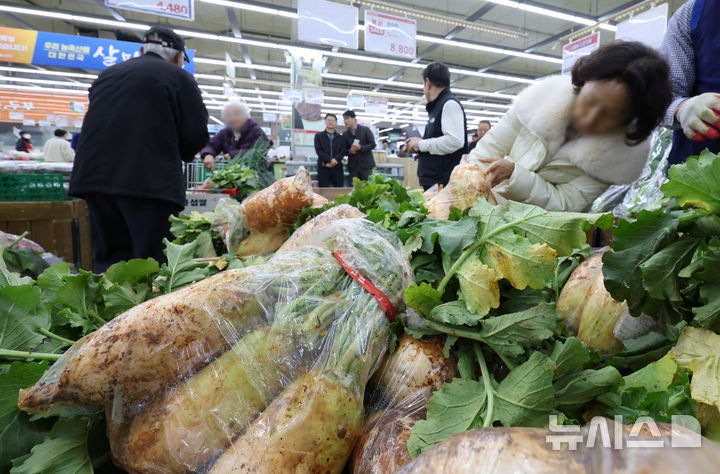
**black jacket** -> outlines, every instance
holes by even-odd
[[[79,197],[94,193],[136,197],[169,201],[183,208],[185,203],[185,181],[183,176],[181,160],[189,162],[208,141],[207,121],[208,114],[196,82],[190,74],[151,52],[103,70],[89,91],[89,108],[84,120],[70,184],[70,194]]]
[[[358,124],[354,134],[348,128],[343,134],[348,151],[356,138],[358,139],[361,146],[360,151],[353,155],[349,155],[347,168],[351,171],[358,169],[370,170],[375,167],[375,163],[372,151],[376,146],[374,135],[369,128]]]
[[[349,152],[344,137],[337,132],[334,132],[334,137],[332,143],[332,148],[327,132],[324,130],[315,135],[314,141],[314,145],[318,160],[318,167],[327,164],[334,158],[338,161],[340,167],[342,168],[342,158]]]
[[[27,152],[29,151],[28,146],[31,142],[29,142],[31,141],[21,137],[16,142],[16,143],[15,147],[16,151]]]
[[[463,154],[468,153],[467,136],[462,147],[447,155],[434,155],[427,152],[421,152],[418,157],[418,175],[420,185],[427,189],[435,184],[447,185],[450,175],[455,167],[460,161]],[[446,87],[434,101],[429,102],[426,106],[429,119],[425,129],[423,140],[443,136],[442,127],[442,114],[445,103],[449,101],[457,101],[463,113],[464,125],[463,130],[467,130],[467,122],[463,107],[460,102],[450,89]]]

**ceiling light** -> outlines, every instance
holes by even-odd
[[[613,31],[617,31],[617,27],[604,23],[599,23],[594,19],[570,14],[559,11],[530,4],[517,2],[512,0],[486,0],[491,3],[518,9],[532,13],[554,18],[568,21],[588,26],[597,26],[602,29]]]
[[[200,0],[204,3],[212,4],[220,6],[229,7],[262,13],[291,18],[298,18],[298,13],[272,8],[240,2],[237,2],[225,0]]]

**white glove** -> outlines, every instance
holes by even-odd
[[[689,139],[697,141],[712,140],[720,138],[720,132],[709,125],[718,126],[720,121],[720,95],[713,93],[704,93],[683,101],[679,106],[676,112],[676,116],[682,127],[684,133]]]

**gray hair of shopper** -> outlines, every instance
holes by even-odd
[[[230,110],[235,110],[239,112],[244,118],[250,118],[250,110],[247,104],[243,101],[239,99],[231,99],[223,106],[222,113],[222,118],[224,122],[227,118],[227,115]]]
[[[166,47],[160,44],[152,43],[144,43],[143,48],[144,54],[150,53],[154,53],[160,56],[164,61],[172,62],[177,55],[180,51],[172,48]],[[159,35],[155,34],[151,34],[147,39],[155,41],[161,41],[162,39]]]

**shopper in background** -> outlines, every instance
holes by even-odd
[[[348,162],[347,166],[351,178],[357,178],[363,180],[367,180],[375,167],[375,163],[372,151],[376,146],[374,135],[369,128],[358,124],[355,112],[352,110],[348,110],[343,113],[344,122],[347,129],[343,134],[348,151]]]
[[[71,178],[70,194],[87,200],[90,214],[95,267],[95,272],[101,272],[120,260],[151,257],[164,262],[162,239],[170,236],[168,217],[184,208],[186,187],[181,161],[190,162],[208,140],[207,124],[208,114],[194,78],[182,68],[187,58],[183,39],[172,30],[163,26],[154,26],[144,33],[141,56],[115,65],[101,72],[89,91],[89,107],[83,123],[82,134]]]
[[[429,65],[423,70],[424,93],[428,102],[426,108],[429,118],[423,138],[413,137],[406,140],[408,152],[413,153],[419,153],[418,162],[418,174],[420,185],[427,189],[436,184],[446,185],[453,169],[468,150],[466,133],[467,127],[465,112],[460,102],[450,89],[450,73],[448,68],[445,64],[437,62]]]
[[[553,211],[586,211],[597,197],[612,184],[627,184],[637,179],[646,163],[649,151],[648,138],[654,128],[660,124],[671,97],[667,65],[658,52],[638,42],[619,41],[605,46],[578,60],[573,67],[571,75],[557,75],[538,81],[518,94],[512,107],[494,127],[478,143],[468,158],[483,168],[499,202],[510,200],[532,204]]]
[[[20,152],[24,152],[28,153],[32,150],[31,135],[30,133],[25,131],[21,131],[20,136],[16,142],[15,149]]]
[[[343,187],[343,168],[342,159],[347,153],[348,149],[342,136],[336,131],[337,123],[337,115],[330,113],[325,116],[326,130],[316,134],[314,140],[314,145],[317,156],[318,180],[320,187]]]
[[[388,139],[384,139],[383,141],[382,139],[382,150],[388,153],[389,155],[391,152],[391,145],[389,140]]]
[[[58,129],[54,131],[54,137],[48,140],[43,147],[44,158],[46,162],[71,162],[74,160],[75,154],[68,139],[68,132],[62,129]]]
[[[720,55],[720,31],[717,27],[717,23],[720,18],[720,1],[691,0],[682,5],[670,19],[661,50],[669,64],[671,81],[673,90],[673,100],[665,115],[664,125],[674,128],[673,143],[669,159],[670,165],[684,162],[688,156],[696,155],[707,148],[714,153],[720,153],[720,71],[716,65]]]
[[[215,134],[200,152],[205,168],[211,170],[215,170],[215,157],[221,154],[227,159],[234,158],[238,153],[247,151],[260,139],[269,142],[268,138],[259,125],[250,118],[250,110],[244,101],[233,99],[226,103],[222,111],[222,117],[226,127]]]
[[[481,120],[478,124],[477,128],[477,132],[474,134],[469,146],[468,150],[471,151],[476,147],[478,141],[484,137],[487,132],[491,129],[491,123],[487,120]]]

